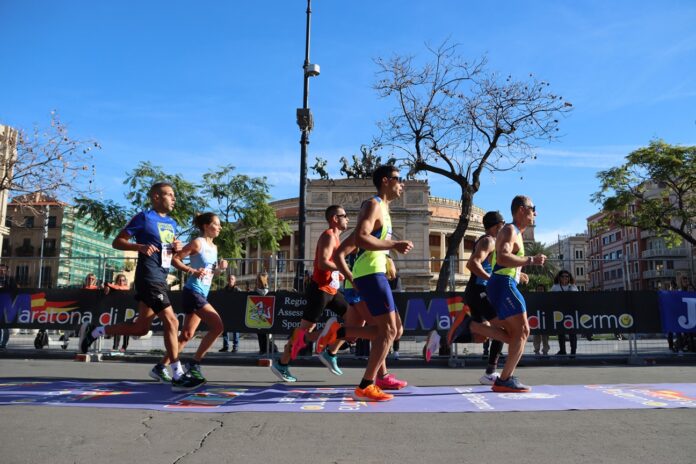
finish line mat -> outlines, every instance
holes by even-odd
[[[0,405],[12,405],[144,409],[167,411],[210,412],[318,412],[350,413],[361,412],[386,413],[441,412],[485,412],[638,409],[655,409],[696,408],[696,383],[668,384],[643,384],[534,386],[531,393],[493,393],[488,386],[465,386],[409,387],[396,392],[393,401],[378,403],[357,402],[350,397],[354,387],[296,387],[284,384],[277,384],[266,387],[238,387],[211,383],[194,392],[173,393],[170,386],[151,382],[50,381],[13,379],[9,380],[0,379]]]

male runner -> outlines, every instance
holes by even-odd
[[[464,295],[466,303],[471,312],[471,331],[477,333],[478,325],[491,325],[496,326],[500,325],[495,309],[491,306],[486,294],[486,287],[495,262],[495,250],[496,236],[505,223],[501,214],[497,211],[492,211],[485,214],[483,218],[483,223],[486,233],[475,242],[473,251],[466,265],[471,273],[471,277],[467,284]],[[503,343],[494,339],[491,344],[488,360],[488,364],[485,373],[478,381],[482,384],[491,386],[499,375],[496,370]],[[454,338],[457,329],[466,316],[466,308],[457,315],[448,334],[448,345],[458,341]]]
[[[387,253],[393,249],[400,253],[407,254],[413,247],[412,242],[405,240],[391,240],[392,230],[388,204],[393,200],[400,197],[403,191],[403,181],[397,168],[391,165],[384,165],[377,168],[373,174],[373,182],[378,191],[377,195],[363,203],[354,233],[355,245],[360,248],[352,270],[353,283],[361,298],[366,304],[370,313],[374,320],[377,332],[373,340],[367,367],[364,377],[354,392],[353,398],[358,401],[386,401],[392,399],[393,395],[386,393],[375,384],[378,368],[382,365],[397,334],[396,308],[386,274]],[[317,348],[345,335],[345,329],[337,329],[338,324],[327,324],[317,342]]]
[[[472,328],[466,317],[456,330],[464,336],[473,331],[509,344],[508,358],[500,375],[494,382],[492,390],[496,392],[528,392],[532,388],[521,383],[513,374],[523,352],[529,333],[525,300],[517,288],[521,275],[521,267],[527,265],[543,265],[547,257],[541,253],[529,258],[524,255],[523,231],[535,222],[536,208],[528,197],[519,195],[513,199],[511,207],[513,222],[504,226],[498,234],[495,246],[496,260],[491,276],[486,287],[486,293],[490,302],[496,310],[497,316],[500,321],[500,328],[482,325]]]
[[[176,222],[168,216],[176,204],[175,194],[171,184],[164,182],[153,184],[149,191],[152,209],[136,214],[114,240],[112,245],[115,249],[137,251],[138,255],[134,285],[138,302],[138,315],[135,321],[108,326],[95,327],[91,324],[83,323],[80,329],[80,349],[85,354],[96,339],[104,335],[121,335],[144,336],[148,332],[155,317],[159,318],[162,323],[164,331],[163,337],[167,355],[173,363],[179,362],[178,353],[178,320],[168,297],[168,286],[166,280],[174,253],[181,250],[183,244],[176,238],[177,228]],[[173,387],[184,389],[195,387],[194,382],[190,376],[182,376],[172,380],[166,368],[154,368],[150,373],[151,377],[161,382],[172,382]],[[131,238],[135,238],[135,243],[131,242]]]
[[[293,334],[286,344],[283,352],[279,359],[275,359],[271,365],[271,370],[281,381],[294,383],[297,379],[290,373],[289,366],[290,361],[295,358],[300,349],[305,346],[305,334],[313,331],[325,308],[331,309],[341,317],[347,312],[347,305],[342,293],[338,291],[340,282],[343,278],[333,261],[333,253],[340,243],[339,237],[341,232],[347,229],[348,219],[344,208],[338,205],[331,205],[325,211],[325,215],[329,228],[322,233],[317,243],[314,262],[314,271],[306,292],[308,304],[304,311],[299,327],[294,330]],[[336,354],[343,341],[339,341],[318,353],[321,361],[334,375],[343,375],[342,371],[337,365]]]

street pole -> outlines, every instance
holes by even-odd
[[[49,208],[49,205],[45,205],[44,218],[44,229],[43,238],[41,242],[40,257],[38,277],[38,283],[37,288],[41,288],[42,284],[43,259],[44,255],[44,248],[45,240],[47,239],[48,235]]]
[[[311,15],[311,0],[307,0],[306,21],[306,29],[305,58],[303,66],[303,107],[297,110],[297,122],[301,131],[301,151],[300,178],[298,232],[299,232],[298,255],[299,260],[296,272],[295,288],[299,291],[303,290],[302,285],[304,273],[306,213],[307,156],[307,150],[309,143],[309,134],[313,127],[313,117],[308,105],[309,83],[309,78],[319,75],[319,66],[310,64],[310,37]]]

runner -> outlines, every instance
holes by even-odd
[[[346,257],[350,255],[352,265],[355,256],[354,252],[358,250],[354,243],[354,231],[344,240],[334,254],[334,260],[339,270],[345,277],[344,295],[349,307],[345,317],[344,340],[351,342],[358,338],[373,340],[377,335],[375,322],[367,306],[353,286],[353,276]],[[379,367],[375,381],[376,385],[383,390],[398,390],[404,388],[408,385],[407,381],[399,379],[387,370],[386,359]],[[395,339],[400,339],[403,334],[403,325],[398,311],[395,312],[397,331]],[[391,274],[396,275],[396,269],[391,258],[387,257],[387,275]]]
[[[92,343],[102,335],[124,335],[143,336],[147,334],[155,317],[160,319],[164,332],[163,336],[166,352],[171,360],[178,361],[178,348],[177,337],[179,324],[168,296],[167,277],[174,252],[180,251],[182,244],[176,238],[177,226],[175,221],[168,216],[175,206],[175,194],[171,184],[164,182],[153,184],[149,191],[152,209],[136,214],[113,241],[113,248],[120,250],[138,251],[138,259],[135,276],[136,299],[138,303],[138,315],[135,321],[109,326],[96,327],[84,322],[80,328],[79,346],[82,353],[87,353]],[[150,372],[150,376],[161,382],[172,382],[172,378],[165,367],[161,366]],[[178,388],[196,388],[191,377],[181,376],[172,383]],[[131,242],[131,238],[135,238],[135,243]]]
[[[294,382],[298,379],[290,373],[289,366],[291,360],[296,358],[298,351],[305,346],[307,341],[315,341],[317,337],[308,335],[315,328],[318,321],[327,307],[342,317],[347,311],[347,304],[342,293],[338,292],[340,282],[343,278],[333,261],[333,252],[340,245],[339,237],[341,232],[347,230],[348,218],[344,208],[338,205],[331,205],[325,211],[325,215],[329,228],[322,233],[317,243],[314,262],[314,271],[306,292],[308,304],[304,311],[299,327],[294,330],[292,336],[288,341],[280,358],[274,359],[271,365],[271,371],[283,382]],[[336,354],[343,342],[334,340],[330,347],[325,345],[317,353],[322,363],[335,375],[343,375],[342,370],[338,367]],[[331,318],[328,322],[334,322],[336,318]]]
[[[505,223],[501,214],[497,211],[492,211],[485,214],[483,218],[483,223],[486,233],[475,242],[473,251],[466,265],[471,272],[471,276],[467,284],[464,295],[466,303],[465,309],[459,312],[448,333],[447,343],[450,345],[458,341],[454,336],[458,328],[466,317],[469,309],[471,317],[471,332],[477,333],[478,326],[483,325],[500,326],[500,322],[497,318],[496,311],[491,305],[486,295],[486,286],[490,277],[495,260],[495,250],[496,236]],[[496,371],[499,358],[503,345],[501,341],[493,339],[489,350],[488,363],[485,373],[478,381],[482,384],[491,386],[499,375]],[[462,340],[462,342],[473,342],[473,340]]]
[[[353,277],[353,284],[374,319],[377,333],[373,340],[367,367],[364,377],[354,392],[353,398],[358,401],[385,401],[393,399],[393,395],[384,392],[375,382],[378,371],[385,359],[397,333],[396,309],[386,275],[387,253],[393,249],[406,255],[413,247],[412,242],[405,240],[391,240],[392,231],[389,210],[389,202],[400,197],[403,191],[403,181],[396,166],[384,165],[377,168],[373,174],[373,182],[378,191],[377,195],[363,203],[354,234],[355,245],[360,248],[352,271]],[[328,323],[317,341],[317,348],[345,336],[345,330],[334,322],[330,327]]]
[[[497,314],[501,328],[482,325],[477,325],[474,331],[509,344],[508,356],[502,372],[492,385],[493,392],[528,392],[532,388],[521,383],[513,374],[523,352],[529,333],[525,300],[516,287],[522,275],[521,267],[527,265],[536,265],[543,266],[547,256],[541,254],[531,257],[525,257],[522,233],[526,228],[534,223],[536,208],[528,197],[519,195],[513,199],[511,209],[514,223],[505,225],[498,234],[495,246],[496,260],[491,276],[486,287],[486,293]],[[455,331],[465,337],[472,332],[470,317],[465,317]]]
[[[177,379],[184,375],[192,377],[188,383],[196,386],[204,384],[206,380],[202,374],[200,364],[204,356],[223,330],[223,324],[221,318],[215,309],[206,299],[209,292],[213,276],[225,271],[228,263],[224,260],[218,261],[217,248],[213,241],[220,234],[221,226],[218,216],[209,212],[195,216],[193,223],[199,229],[201,236],[192,241],[175,254],[172,260],[173,266],[189,275],[182,292],[182,305],[185,315],[184,325],[178,338],[178,349],[177,354],[181,355],[185,346],[193,337],[201,321],[205,323],[208,329],[206,334],[201,341],[192,361],[186,364],[186,371],[182,368],[180,360],[172,363],[172,369]],[[170,364],[170,359],[166,354],[161,362],[153,368],[153,371]],[[190,265],[184,264],[182,260],[190,255]],[[172,389],[176,391],[182,389],[177,385],[173,385]]]

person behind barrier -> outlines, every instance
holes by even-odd
[[[239,348],[239,332],[234,332],[224,331],[222,337],[223,345],[219,352],[228,352],[230,349],[229,343],[230,339],[230,332],[232,336],[232,348],[231,352],[236,353]],[[240,289],[236,285],[236,276],[233,274],[229,274],[227,277],[227,283],[225,287],[224,286],[224,291],[229,292],[240,292]]]
[[[533,342],[534,354],[538,356],[540,355],[540,348],[541,350],[541,355],[547,356],[550,348],[549,341],[549,336],[544,334],[534,334],[533,337]],[[537,284],[535,291],[539,293],[546,292],[546,286],[543,284]]]
[[[164,332],[163,336],[165,348],[168,356],[174,362],[178,361],[178,335],[179,323],[169,299],[167,278],[171,264],[173,254],[181,250],[182,244],[177,238],[178,225],[169,215],[174,209],[176,202],[175,193],[171,184],[166,182],[153,184],[148,193],[152,209],[136,214],[114,240],[112,246],[116,249],[124,251],[138,251],[138,257],[134,283],[138,305],[138,316],[134,321],[115,325],[95,327],[87,323],[83,324],[80,329],[80,350],[85,354],[96,339],[104,335],[126,335],[143,336],[147,334],[155,317],[160,319]],[[158,382],[169,383],[173,380],[168,371],[162,367],[157,373]]]
[[[569,271],[565,270],[560,270],[554,278],[554,283],[550,291],[553,292],[576,292],[580,290],[575,285],[575,280]],[[570,343],[570,347],[571,351],[570,356],[575,357],[577,349],[577,333],[573,330],[569,330],[567,333],[567,337]],[[565,342],[566,340],[566,333],[558,333],[559,350],[557,355],[567,355]]]
[[[13,295],[16,293],[17,287],[15,279],[9,276],[8,266],[4,264],[0,264],[0,293],[9,293]],[[0,329],[0,350],[5,350],[10,337],[10,328],[5,327]],[[4,321],[5,323],[9,323],[11,321]]]
[[[108,294],[112,291],[126,291],[131,290],[127,279],[124,274],[117,274],[114,280],[114,283],[107,283],[104,288],[104,293]],[[129,335],[123,335],[123,344],[119,350],[119,344],[121,337],[120,335],[113,335],[113,341],[112,350],[115,351],[125,352],[128,346],[130,337]]]

